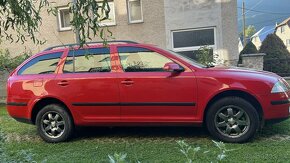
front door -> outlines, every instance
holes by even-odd
[[[196,109],[195,103],[196,101],[196,84],[193,72],[184,72],[176,74],[163,70],[163,66],[167,63],[174,61],[154,51],[145,48],[133,47],[119,47],[118,50],[121,66],[123,71],[118,74],[121,100],[121,120],[124,122],[185,122],[192,121],[194,117]]]

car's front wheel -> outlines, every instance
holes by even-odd
[[[260,123],[259,116],[256,110],[251,103],[241,98],[237,97],[227,97],[217,101],[212,105],[210,107],[206,115],[206,122],[207,128],[213,137],[220,140],[225,142],[236,143],[240,143],[245,142],[253,138],[255,134],[259,127]]]
[[[36,122],[37,130],[41,138],[47,142],[54,143],[65,141],[69,139],[72,134],[73,130],[73,122],[72,118],[68,112],[67,112],[63,106],[56,104],[50,104],[41,109],[37,115],[36,120]]]

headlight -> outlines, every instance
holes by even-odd
[[[277,82],[276,83],[273,87],[271,91],[271,93],[280,93],[288,91],[288,89],[286,85],[281,81],[280,80]]]

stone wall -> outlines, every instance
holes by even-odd
[[[6,85],[7,79],[9,74],[4,72],[1,72],[0,70],[0,103],[5,103],[6,95]]]
[[[264,56],[267,55],[263,53],[260,53],[256,54],[243,54],[241,55],[242,59],[242,64],[239,64],[239,67],[243,67],[259,70],[263,70],[263,68]]]

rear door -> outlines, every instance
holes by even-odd
[[[63,69],[62,73],[60,73],[56,76],[58,93],[69,102],[70,107],[76,115],[81,119],[83,124],[88,124],[96,122],[112,122],[120,120],[119,91],[116,79],[116,73],[112,72],[111,66],[113,61],[111,61],[110,48],[100,47],[99,48],[85,49],[80,49],[70,50],[66,59]]]
[[[188,71],[175,74],[171,72],[167,72],[163,70],[163,66],[167,63],[175,61],[155,51],[147,48],[138,47],[120,46],[118,50],[122,72],[118,74],[119,81],[118,81],[120,89],[121,103],[121,115],[122,121],[129,122],[178,122],[193,121],[196,109],[195,103],[197,99],[196,95],[197,91],[195,78],[192,71]]]

